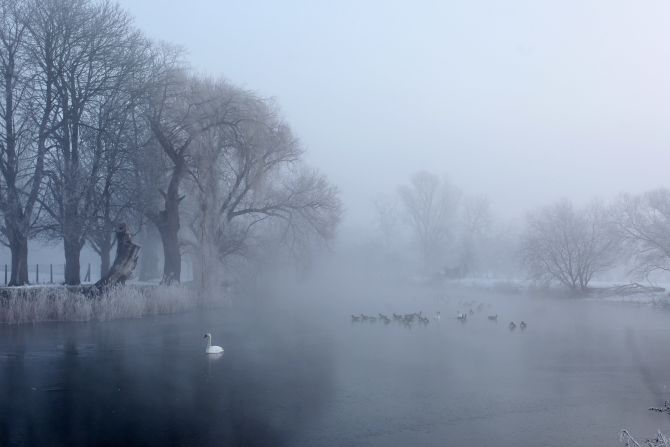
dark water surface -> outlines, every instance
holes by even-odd
[[[474,292],[402,286],[372,291],[332,284],[327,290],[296,287],[290,292],[267,292],[234,306],[174,316],[101,323],[53,323],[0,327],[0,446],[72,446],[76,445],[305,446],[479,445],[512,446],[616,446],[620,428],[627,428],[644,438],[670,426],[670,417],[646,410],[670,398],[670,313],[645,307],[587,301],[562,301]],[[351,324],[349,313],[411,312],[420,310],[431,313],[441,309],[443,319],[409,329],[396,324]],[[203,333],[212,331],[215,342],[226,349],[220,358],[204,355]],[[485,305],[463,325],[453,318],[458,310],[468,310],[472,299]],[[527,320],[529,329],[509,331],[508,321]],[[487,320],[488,314],[499,313],[498,324]]]

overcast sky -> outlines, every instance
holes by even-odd
[[[308,161],[323,170],[343,193],[349,226],[368,222],[370,199],[379,193],[392,192],[416,170],[423,169],[446,175],[466,192],[489,195],[496,212],[506,217],[521,216],[527,209],[563,197],[610,197],[621,191],[636,192],[670,183],[670,1],[565,0],[547,1],[490,0],[434,1],[347,0],[329,1],[124,0],[120,2],[136,19],[136,24],[152,38],[170,41],[188,50],[193,68],[210,75],[220,75],[235,83],[276,99],[308,152]]]

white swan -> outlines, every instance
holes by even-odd
[[[212,346],[211,341],[212,337],[211,333],[206,333],[203,337],[207,339],[207,346],[205,352],[208,354],[218,354],[223,353],[224,349],[222,347],[218,346]]]

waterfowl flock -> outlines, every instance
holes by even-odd
[[[431,322],[431,318],[422,311],[403,314],[393,313],[389,316],[379,312],[377,316],[371,315],[367,315],[363,313],[351,315],[351,323],[357,323],[365,322],[368,323],[375,323],[380,322],[387,325],[394,323],[409,327],[416,323],[421,325],[426,326]],[[491,303],[486,304],[473,301],[464,302],[462,300],[458,305],[466,309],[457,312],[455,319],[461,323],[465,323],[477,313],[481,313],[484,309],[492,307]],[[497,323],[498,319],[498,314],[487,314],[487,319],[492,322]],[[437,322],[441,321],[442,316],[440,311],[436,311],[431,317]],[[509,330],[513,331],[518,327],[516,322],[510,321],[508,325]],[[523,332],[527,327],[527,323],[522,320],[518,325]]]
[[[351,319],[352,323],[365,322],[372,323],[381,322],[386,325],[390,324],[392,322],[399,323],[410,327],[414,322],[423,325],[428,325],[431,319],[424,315],[422,311],[418,312],[405,314],[399,314],[393,313],[392,318],[382,313],[378,313],[378,316],[374,316],[363,314],[352,314]],[[435,316],[436,319],[440,320],[440,314],[438,311]]]

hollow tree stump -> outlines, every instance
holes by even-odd
[[[117,247],[115,260],[109,271],[93,286],[93,289],[99,292],[105,288],[113,286],[117,284],[125,284],[126,279],[129,279],[137,264],[139,255],[140,247],[132,242],[130,233],[128,227],[125,223],[120,223],[116,229],[116,237]]]

